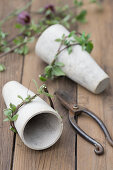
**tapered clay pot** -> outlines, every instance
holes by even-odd
[[[62,69],[65,73],[67,77],[68,77],[79,84],[92,92],[97,94],[103,91],[108,85],[109,81],[109,77],[100,67],[94,60],[87,51],[82,50],[82,47],[79,45],[75,45],[77,46],[73,46],[73,50],[71,54],[69,55],[66,49],[59,54],[58,59],[58,61],[64,63],[65,66]],[[51,64],[54,58],[57,53],[60,43],[55,41],[56,39],[61,38],[63,34],[68,35],[69,33],[69,31],[64,27],[61,25],[57,24],[52,26],[51,26],[45,30],[39,38],[36,45],[36,54],[42,58],[46,63]]]
[[[54,144],[60,137],[62,133],[63,125],[62,120],[59,114],[53,109],[43,100],[39,97],[36,97],[32,102],[25,105],[20,108],[17,114],[19,115],[17,120],[14,123],[17,131],[20,137],[21,138],[25,145],[32,149],[38,150],[42,150],[48,148]],[[24,99],[27,97],[27,93],[32,96],[34,95],[34,93],[26,88],[22,85],[19,83],[15,81],[11,81],[7,83],[6,83],[3,88],[3,97],[5,101],[7,107],[9,107],[9,104],[12,103],[17,106],[17,105],[21,103],[21,101],[17,96],[19,95],[23,97]]]

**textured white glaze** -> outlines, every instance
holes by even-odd
[[[86,88],[92,92],[97,94],[103,91],[107,86],[109,82],[109,77],[100,67],[94,60],[90,55],[88,52],[84,51],[80,45],[75,45],[77,46],[73,46],[73,50],[71,54],[69,55],[67,51],[68,50],[65,50],[59,54],[58,59],[58,61],[64,63],[65,66],[62,68],[66,75],[68,77],[79,84]],[[51,26],[44,31],[37,41],[35,51],[36,49],[36,54],[42,58],[45,62],[49,64],[53,61],[54,57],[56,54],[60,44],[59,43],[59,42],[54,41],[58,38],[61,38],[63,34],[68,35],[69,33],[69,31],[64,27],[61,25],[58,24]],[[64,47],[65,46],[61,47],[64,48]]]
[[[27,146],[32,149],[39,150],[45,149],[53,145],[60,137],[62,133],[63,125],[62,120],[59,114],[53,109],[43,100],[39,97],[36,97],[32,102],[25,105],[20,108],[18,112],[18,118],[15,122],[15,126],[17,130],[20,137],[26,146]],[[7,107],[9,107],[9,104],[12,103],[16,105],[20,104],[21,102],[21,100],[16,96],[20,95],[24,98],[28,97],[27,96],[27,93],[32,96],[34,95],[34,93],[26,88],[22,85],[19,83],[15,81],[10,81],[4,85],[2,93],[3,93],[3,97],[5,101]]]

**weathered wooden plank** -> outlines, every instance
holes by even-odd
[[[18,55],[12,54],[10,54],[0,59],[0,63],[5,64],[5,65],[7,69],[5,72],[1,73],[0,74],[0,96],[1,100],[0,105],[0,169],[3,170],[10,170],[12,165],[13,155],[13,150],[14,143],[15,138],[13,134],[9,129],[9,124],[3,122],[4,117],[3,114],[3,109],[6,107],[2,99],[2,88],[5,83],[9,81],[14,80],[21,81],[21,77],[23,62],[23,57]],[[19,0],[10,2],[8,1],[3,1],[1,0],[0,3],[0,20],[7,16],[7,15],[15,9],[16,9],[20,6],[21,7],[23,3],[25,2],[21,1],[21,5]],[[12,37],[16,34],[14,26],[15,21],[13,20],[9,21],[11,22],[7,22],[4,26],[4,30],[7,32],[12,33]]]
[[[2,170],[9,169],[10,169],[12,156],[13,142],[13,133],[9,131],[9,123],[3,123],[4,116],[3,115],[3,109],[6,107],[2,99],[2,88],[3,86],[7,81],[14,80],[20,81],[21,79],[21,72],[22,68],[23,58],[17,55],[9,54],[11,55],[9,55],[5,57],[0,60],[0,63],[4,63],[6,65],[7,69],[4,73],[0,73],[0,93],[1,99],[0,106],[1,104],[0,111],[0,132],[1,130],[0,137],[0,155],[1,165],[0,165]]]
[[[103,2],[103,11],[99,12],[94,6],[86,6],[89,12],[88,19],[88,24],[79,27],[80,30],[84,30],[91,33],[91,39],[93,40],[95,48],[92,54],[93,56],[96,60],[101,66],[110,76],[110,85],[106,91],[99,95],[96,95],[92,94],[83,88],[79,86],[78,87],[78,103],[87,107],[98,115],[104,122],[108,128],[113,138],[113,120],[112,105],[113,101],[112,97],[113,95],[113,91],[112,82],[113,84],[112,73],[113,61],[112,57],[113,53],[112,48],[112,44],[113,42],[111,34],[112,34],[113,23],[112,8],[113,2],[109,0]],[[99,157],[100,156],[95,155],[94,151],[94,147],[85,141],[80,137],[78,135],[77,140],[78,151],[77,154],[78,159],[77,163],[78,165],[78,169],[80,170],[84,169],[85,170],[112,170],[113,168],[113,149],[107,142],[102,132],[98,126],[94,121],[87,117],[83,116],[81,116],[78,121],[79,124],[81,128],[98,141],[103,145],[105,149],[105,153],[104,155]]]
[[[59,102],[54,98],[54,101],[55,107],[63,118],[64,126],[63,134],[62,135],[59,141],[52,147],[46,150],[42,151],[34,151],[28,148],[23,144],[18,136],[17,135],[16,142],[13,170],[29,170],[33,169],[33,170],[37,169],[42,170],[54,170],[52,169],[59,170],[70,170],[74,169],[75,165],[75,133],[71,127],[68,121],[67,112],[67,110],[61,106]],[[29,85],[29,80],[34,79],[38,80],[38,84],[40,85],[42,84],[38,79],[38,75],[42,72],[45,65],[41,59],[35,55],[34,48],[35,44],[31,44],[31,50],[30,54],[25,57],[24,68],[22,81],[23,85],[27,86],[28,87]],[[76,84],[66,78],[61,78],[63,79],[58,79],[53,82],[48,82],[48,87],[49,91],[53,94],[55,90],[60,89],[68,90],[70,93],[74,98],[75,101],[76,99]],[[47,1],[41,2],[43,1],[37,1],[33,2],[33,5],[31,10],[36,10],[40,7],[42,7],[48,4],[53,3],[51,0],[51,2],[46,0]],[[31,84],[31,88],[29,88],[35,92],[36,90],[33,84]],[[54,1],[54,5],[58,3],[58,0]]]
[[[44,170],[54,170],[52,169],[58,170],[63,169],[61,170],[66,170],[66,169],[70,170],[74,169],[75,155],[75,133],[71,127],[68,121],[67,112],[60,104],[56,99],[54,99],[55,107],[63,118],[64,126],[63,134],[62,135],[59,141],[52,147],[46,150],[42,151],[34,151],[28,148],[21,142],[19,137],[17,137],[16,142],[15,154],[14,159],[14,166],[13,170],[20,170],[18,169],[25,170],[31,170],[31,167],[33,170],[37,169]],[[25,57],[25,61],[23,79],[23,84],[28,87],[30,79],[36,79],[37,81],[38,77],[38,74],[42,72],[43,69],[45,64],[34,53],[34,47],[33,49],[29,55]],[[76,99],[76,92],[75,83],[71,82],[67,78],[63,78],[63,79],[56,80],[53,82],[48,82],[48,88],[53,95],[54,91],[60,88],[62,89],[69,90],[71,95]],[[33,91],[37,91],[32,83],[31,88]],[[42,84],[38,79],[38,84]],[[65,83],[65,88],[64,86]]]

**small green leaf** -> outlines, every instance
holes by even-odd
[[[15,38],[13,41],[16,45],[20,45],[24,40],[24,38],[20,36],[20,37]]]
[[[6,69],[5,65],[1,64],[0,65],[0,72],[2,72],[6,70]]]
[[[38,27],[38,25],[34,23],[34,22],[33,20],[30,26],[30,30],[31,30],[35,32],[37,31]]]
[[[64,43],[64,45],[69,46],[70,44],[70,40],[65,40]]]
[[[12,49],[10,47],[6,47],[4,50],[4,52],[8,52]]]
[[[20,30],[20,32],[24,32],[26,30],[27,32],[26,28],[27,27],[23,25],[18,23],[18,24],[15,25],[15,29],[16,28]]]
[[[26,102],[30,102],[31,100],[31,96],[29,94],[25,99]]]
[[[54,41],[58,42],[61,42],[62,40],[59,38]]]
[[[75,6],[80,7],[84,4],[83,3],[82,1],[74,0],[74,2]]]
[[[43,95],[50,97],[54,97],[52,95],[46,92],[45,93],[45,89],[46,85],[44,84],[41,86],[40,87],[38,91],[39,94],[45,94]]]
[[[26,103],[29,103],[30,101],[30,99],[26,99],[28,98],[25,99]]]
[[[31,31],[27,31],[26,30],[25,35],[30,36],[31,36]]]
[[[27,98],[30,99],[31,97],[31,95],[28,95]]]
[[[2,39],[0,43],[2,45],[6,48],[5,46],[9,43],[8,42]],[[0,48],[2,48],[1,46]]]
[[[11,121],[16,121],[18,118],[18,114],[15,114],[11,119]]]
[[[88,43],[86,47],[86,51],[89,53],[91,53],[92,49],[93,49],[93,45],[91,41],[89,42]]]
[[[56,62],[55,65],[60,67],[64,67],[65,65],[64,64],[60,62]]]
[[[17,111],[16,110],[16,106],[14,104],[10,103],[10,107],[13,112]]]
[[[52,15],[52,11],[49,9],[48,9],[45,14],[47,16],[51,16]]]
[[[45,93],[44,92],[44,88],[47,86],[44,84],[41,86],[40,87],[38,90],[38,93],[41,94]]]
[[[11,126],[10,125],[10,130],[15,133],[17,133],[16,129]]]
[[[15,25],[15,28],[20,29],[24,26],[23,25],[18,23],[18,24]]]
[[[17,97],[21,99],[23,101],[25,100],[21,97],[23,96],[18,95]]]
[[[7,116],[11,116],[12,112],[12,110],[10,109],[5,109],[4,111],[4,115]]]
[[[0,39],[5,39],[8,34],[4,32],[0,29]]]
[[[69,13],[68,15],[65,16],[63,20],[63,22],[68,22],[69,21],[71,17]]]
[[[44,82],[47,81],[47,78],[43,77],[45,76],[39,75],[39,79]]]
[[[87,12],[86,10],[82,10],[76,17],[77,21],[84,23],[86,22],[86,19],[85,19]]]
[[[29,48],[25,45],[23,48],[23,53],[24,55],[28,54],[29,50]]]
[[[72,52],[72,46],[71,46],[67,48],[68,52],[68,54],[71,54]]]
[[[46,66],[44,70],[44,74],[45,74],[47,78],[50,78],[51,76],[53,66],[49,65],[47,66]]]
[[[25,99],[24,101],[27,103],[31,102],[31,96],[29,94]]]
[[[60,67],[56,66],[54,66],[52,72],[53,75],[58,76],[65,76],[65,74]]]
[[[27,46],[25,44],[24,46],[15,50],[15,52],[19,54],[24,55],[28,54],[29,50]]]
[[[73,34],[74,36],[76,32],[75,31],[71,31],[69,35],[68,34],[69,39],[71,37],[73,37]]]
[[[6,118],[2,121],[6,121],[4,122],[9,121],[11,120],[8,118]]]
[[[53,66],[49,65],[45,67],[45,71],[46,73],[50,71],[52,68],[52,67]]]
[[[13,111],[9,109],[5,109],[4,112],[4,114],[8,119],[9,120],[11,121],[12,112]]]
[[[40,8],[38,11],[39,13],[43,13],[45,9],[44,8]]]
[[[75,35],[75,39],[79,44],[80,42],[80,46],[83,42],[83,41],[81,37],[80,35],[80,37],[76,36]]]

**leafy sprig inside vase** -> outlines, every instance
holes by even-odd
[[[87,11],[81,8],[84,4],[83,2],[78,0],[74,0],[74,5],[71,7],[67,6],[69,5],[65,5],[62,7],[56,7],[53,5],[47,5],[47,6],[36,11],[32,11],[29,13],[26,11],[28,7],[32,4],[32,0],[26,4],[26,6],[21,9],[17,10],[16,10],[10,14],[0,22],[0,58],[10,53],[11,52],[17,53],[22,55],[26,55],[29,51],[29,47],[27,45],[28,43],[33,41],[35,38],[39,37],[42,32],[49,26],[54,24],[58,24],[58,23],[63,25],[67,28],[69,29],[72,24],[74,25],[78,22],[84,23],[87,21],[86,18]],[[8,38],[9,36],[9,34],[2,31],[2,25],[7,21],[15,17],[16,15],[18,19],[17,20],[18,23],[15,24],[16,29],[18,29],[18,34],[10,39]],[[34,22],[32,18],[32,15],[40,15],[40,18],[38,22]],[[2,64],[0,64],[0,72],[4,71],[6,69],[4,65]],[[98,1],[96,0],[90,0],[89,3],[97,3],[98,5]],[[79,10],[75,10],[78,9],[79,7]]]

